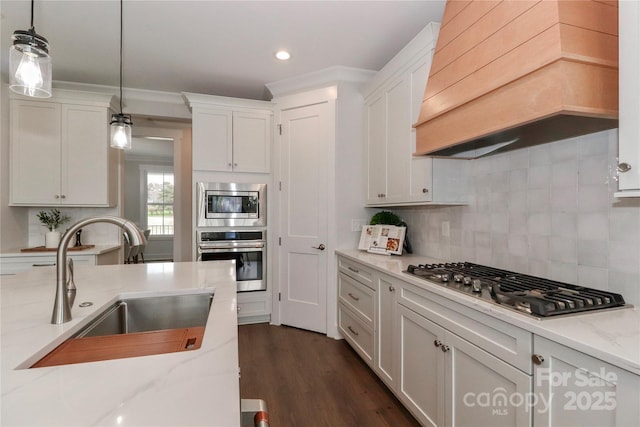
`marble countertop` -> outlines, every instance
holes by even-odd
[[[68,255],[99,255],[120,249],[121,245],[111,244],[106,245],[95,245],[95,247],[76,251],[70,250],[66,251]],[[56,256],[56,251],[21,252],[19,247],[14,249],[8,249],[0,253],[0,257],[10,258],[11,257],[29,257]]]
[[[373,254],[357,250],[336,250],[337,254],[365,264],[374,269],[421,287],[456,302],[497,318],[531,332],[579,351],[636,374],[640,375],[640,311],[637,307],[579,314],[550,319],[538,320],[502,307],[412,276],[402,272],[410,264],[423,264],[443,261],[415,255],[390,256]]]
[[[50,324],[55,291],[55,267],[47,267],[2,278],[0,284],[1,310],[0,362],[1,390],[1,409],[0,426],[90,426],[240,426],[240,407],[235,268],[232,261],[201,263],[161,263],[76,267],[75,279],[78,289],[71,321],[61,325]],[[34,369],[19,369],[31,364],[49,352],[101,311],[121,297],[211,291],[215,293],[201,348],[193,351]],[[78,303],[92,301],[92,307],[79,308]]]

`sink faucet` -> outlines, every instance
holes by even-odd
[[[123,218],[112,216],[100,216],[96,217],[92,217],[81,220],[71,226],[62,237],[57,249],[56,262],[56,293],[51,323],[54,324],[61,324],[72,320],[70,299],[75,298],[75,284],[72,288],[73,280],[67,288],[67,248],[70,241],[78,230],[88,225],[95,223],[108,223],[116,225],[122,228],[128,235],[131,246],[146,244],[146,239],[140,229],[134,224]]]

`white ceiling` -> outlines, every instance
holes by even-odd
[[[444,0],[412,1],[225,1],[125,0],[124,8],[124,87],[173,92],[189,92],[256,99],[271,99],[264,84],[338,65],[378,71],[388,61],[430,21],[440,22],[444,8]],[[54,80],[113,86],[119,85],[119,2],[115,0],[36,0],[35,5],[35,30],[50,41]],[[7,82],[8,48],[12,31],[29,29],[30,0],[2,0],[0,4],[1,22],[1,65],[3,82]],[[287,62],[275,61],[273,53],[282,47],[291,51],[292,59]]]

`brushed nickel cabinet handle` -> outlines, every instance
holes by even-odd
[[[617,164],[617,170],[622,173],[628,172],[628,171],[632,169],[632,166],[629,164],[624,162]]]
[[[354,268],[350,266],[346,267],[351,271],[357,273],[359,273],[359,270]]]
[[[360,300],[360,298],[356,296],[351,293],[348,293],[348,296],[352,298],[353,300],[358,301]]]
[[[347,329],[356,336],[360,335],[359,334],[359,333],[354,330],[353,329],[351,326],[348,326]]]
[[[533,354],[532,356],[532,360],[535,365],[541,365],[544,361],[545,360],[543,356],[538,354]]]

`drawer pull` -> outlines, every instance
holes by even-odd
[[[442,346],[442,342],[438,340],[435,340],[434,342],[434,346],[437,347],[438,347]]]
[[[352,294],[353,293],[348,293],[348,294],[353,300],[358,301],[360,300],[360,298]]]
[[[53,263],[44,263],[40,264],[32,264],[33,267],[41,267],[50,266],[54,266],[57,264]]]
[[[353,272],[355,273],[359,273],[359,270],[354,268],[350,266],[348,266],[348,269]]]
[[[545,360],[543,356],[542,355],[534,354],[532,356],[532,360],[534,364],[539,365],[541,365],[544,361]]]
[[[448,352],[450,348],[448,347],[450,346],[444,345],[443,345],[439,348],[441,348],[442,352]]]
[[[351,326],[348,326],[347,328],[350,332],[356,336],[360,335],[359,334],[358,332],[354,330]]]

